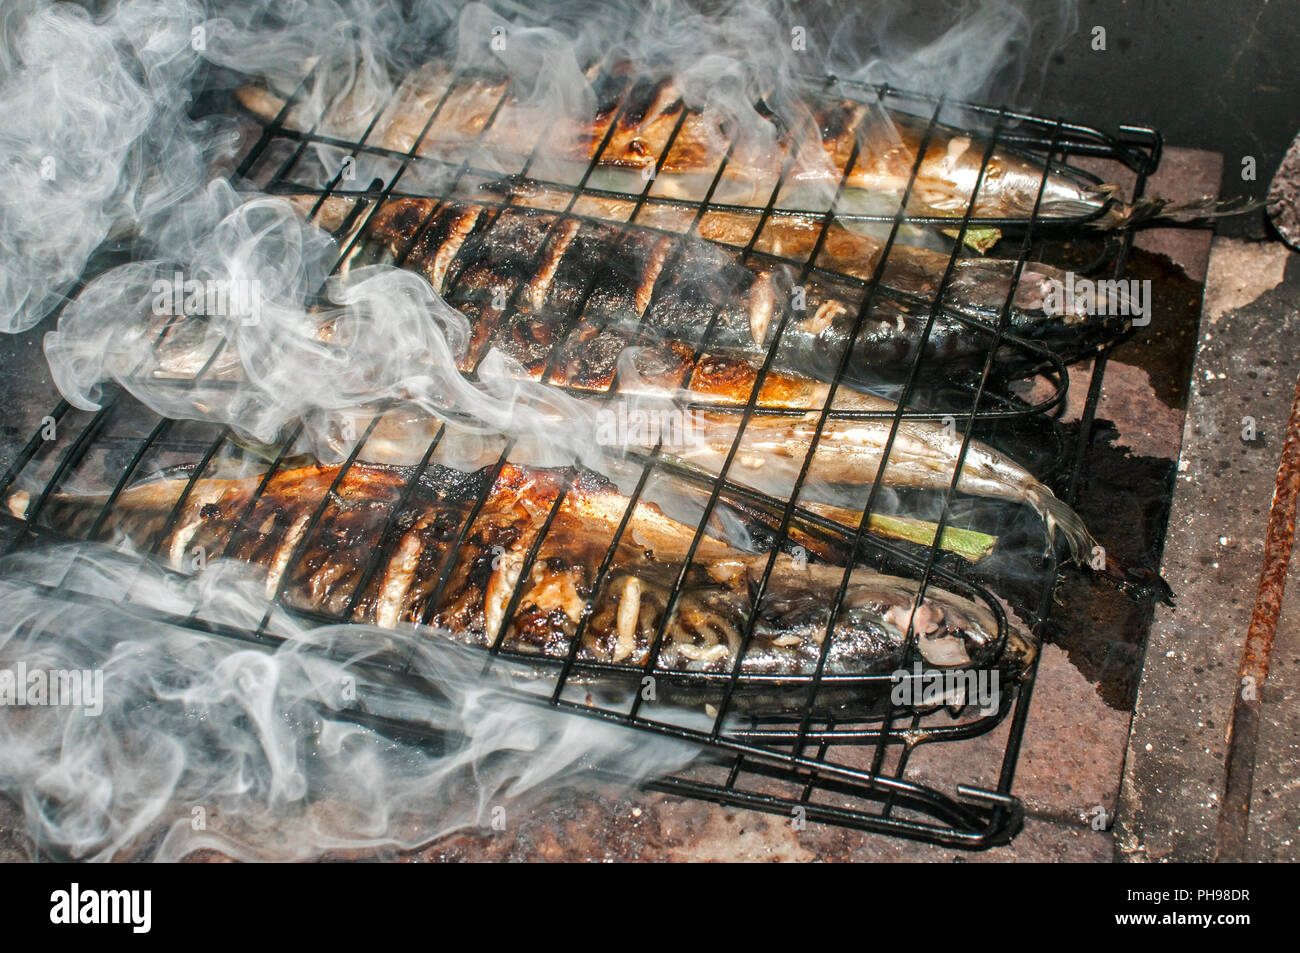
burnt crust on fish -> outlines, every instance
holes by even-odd
[[[259,495],[260,477],[195,479],[172,526],[166,524],[189,481],[163,478],[127,489],[117,498],[100,535],[146,546],[156,542],[157,552],[180,570],[194,548],[247,564],[259,574],[268,597],[278,596],[288,608],[385,627],[422,623],[467,644],[555,658],[568,654],[580,623],[587,619],[576,659],[644,670],[695,530],[670,518],[651,502],[637,502],[599,592],[594,579],[629,503],[607,479],[593,472],[505,466],[468,473],[431,464],[402,501],[412,470],[355,462],[340,479],[338,466],[303,466],[274,473]],[[806,676],[815,671],[842,568],[777,555],[768,588],[756,607],[753,596],[767,556],[747,553],[705,534],[689,567],[656,660],[659,669],[681,673],[729,672],[739,656],[743,629],[755,611],[754,635],[741,667],[741,675]],[[1011,621],[1004,651],[996,653],[997,624],[991,610],[932,585],[914,615],[915,581],[855,568],[826,659],[827,674],[869,676],[901,668],[909,619],[915,628],[920,658],[933,667],[996,666],[1012,677],[1023,673],[1035,655],[1034,639]],[[69,536],[86,537],[106,498],[57,494],[49,497],[39,519]],[[506,615],[527,559],[556,502],[560,501],[509,619]],[[24,518],[31,498],[19,491],[7,500],[13,514]],[[365,574],[377,549],[381,550],[376,568]]]
[[[597,221],[529,207],[496,207],[423,198],[385,200],[370,217],[344,269],[392,261],[421,274],[470,321],[470,346],[458,359],[463,370],[472,369],[492,346],[521,362],[532,377],[588,390],[607,390],[626,348],[657,347],[660,361],[675,351],[679,381],[693,352],[700,347],[762,356],[774,342],[784,312],[790,308],[775,365],[827,378],[835,371],[861,314],[862,323],[850,359],[850,373],[886,377],[904,374],[920,353],[922,373],[942,376],[981,368],[994,341],[991,320],[963,320],[946,308],[932,309],[891,295],[869,295],[866,285],[819,272],[801,280],[792,266],[748,259],[740,248],[712,241],[666,234],[658,229]],[[1011,332],[1083,343],[1080,353],[1113,332],[1100,328],[1091,337],[1075,322],[1044,322],[1011,312]],[[1004,373],[1023,373],[1045,363],[1043,355],[1004,339],[994,362]],[[858,238],[839,230],[832,251]]]

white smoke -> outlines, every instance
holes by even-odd
[[[1040,49],[1055,50],[1077,27],[1077,8],[1074,2],[1023,4],[1007,0],[968,0],[959,3],[867,4],[861,15],[842,19],[826,44],[829,63],[860,60],[847,74],[860,81],[889,84],[902,89],[972,101],[997,100],[1027,107],[1038,91],[1029,81],[1029,71],[1035,62],[1027,53],[1036,41]],[[934,15],[924,20],[924,31],[918,31],[905,14],[915,14],[919,8]],[[1043,55],[1036,62],[1044,74],[1051,56]]]
[[[508,832],[532,799],[562,786],[592,784],[594,768],[633,781],[681,768],[696,753],[692,745],[529,704],[512,686],[529,673],[500,665],[485,672],[483,655],[446,642],[360,626],[306,627],[278,612],[268,630],[286,642],[273,652],[185,629],[178,621],[189,617],[253,630],[269,608],[258,586],[232,564],[214,565],[198,577],[180,578],[128,554],[86,544],[7,556],[0,565],[0,592],[7,620],[0,629],[0,671],[92,671],[103,673],[102,713],[89,714],[77,705],[0,705],[0,790],[22,805],[31,838],[53,856],[97,860],[140,858],[171,862],[205,847],[244,860],[302,860],[335,849],[411,848],[470,825]],[[356,723],[357,711],[396,717],[427,732],[435,746],[394,739]],[[409,680],[393,685],[366,667],[380,658],[411,659]]]
[[[476,384],[459,374],[456,363],[469,337],[468,321],[439,297],[423,277],[410,271],[377,265],[351,271],[346,282],[326,275],[339,249],[278,197],[241,198],[220,180],[189,202],[182,228],[172,228],[173,246],[191,249],[177,261],[141,261],[115,268],[93,280],[61,314],[57,330],[46,335],[45,349],[55,383],[72,404],[82,409],[97,409],[102,380],[116,380],[162,417],[213,419],[254,440],[270,444],[291,421],[306,420],[313,450],[328,460],[335,416],[382,399],[404,399],[434,416],[449,414],[484,431],[542,440],[554,450],[547,462],[559,465],[591,456],[592,409],[553,389],[529,382],[496,351],[481,366]],[[174,287],[174,274],[251,290],[243,308],[182,318],[175,348],[157,346],[161,326],[171,319],[160,312],[157,287]],[[329,305],[316,310],[307,301],[324,282]]]
[[[0,26],[0,111],[5,117],[0,139],[6,158],[0,170],[0,327],[11,332],[30,328],[62,298],[82,272],[91,253],[111,234],[151,235],[206,178],[208,164],[231,147],[227,128],[190,122],[185,112],[190,100],[189,81],[198,57],[190,47],[191,25],[201,18],[201,9],[192,3],[124,0],[107,16],[94,18],[78,6],[21,1],[6,4]]]

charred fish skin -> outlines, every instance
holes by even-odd
[[[467,352],[460,357],[461,370],[472,370],[491,346],[521,361],[533,377],[542,378],[550,368],[552,381],[594,388],[611,376],[613,361],[631,338],[611,330],[636,328],[655,288],[671,241],[663,235],[643,230],[622,231],[619,227],[520,208],[487,209],[471,204],[412,198],[393,200],[377,209],[348,259],[359,263],[394,261],[415,272],[440,278],[433,286],[470,321],[471,339]],[[473,215],[476,223],[467,237],[453,225]],[[430,227],[417,231],[415,222],[431,221]]]
[[[1049,348],[1054,356],[1070,364],[1091,354],[1098,345],[1117,340],[1130,330],[1130,320],[1122,314],[1093,314],[1077,304],[1074,311],[1058,311],[1048,307],[1070,280],[1065,271],[1042,262],[1027,261],[1016,278],[1017,261],[958,256],[897,241],[891,244],[823,217],[804,214],[776,214],[760,226],[759,214],[713,209],[696,218],[691,210],[651,200],[641,209],[637,222],[673,234],[693,233],[712,244],[750,251],[760,259],[756,273],[792,274],[811,264],[811,276],[802,286],[819,280],[844,286],[836,304],[814,307],[798,326],[825,327],[830,318],[844,312],[843,302],[858,296],[862,281],[879,288],[871,310],[888,323],[900,311],[903,315],[936,313],[936,326],[956,332],[964,328],[987,339],[1006,311],[1008,332]],[[490,189],[506,199],[542,209],[564,208],[569,202],[565,194],[536,183],[505,179],[491,184]],[[1041,370],[1052,358],[1006,343],[998,349],[997,367],[1004,376],[1021,376]],[[586,197],[580,203],[584,216],[623,222],[635,211],[635,203],[625,199]],[[886,376],[899,374],[895,365],[867,352],[856,359],[855,370]],[[972,345],[946,356],[969,366],[979,365],[978,348]],[[908,332],[920,338],[920,329]]]
[[[849,373],[857,380],[900,378],[918,358],[923,376],[949,376],[981,368],[994,344],[993,314],[981,320],[962,319],[951,311],[872,292],[862,285],[819,274],[801,280],[793,267],[747,261],[740,250],[632,225],[617,225],[529,209],[490,209],[470,203],[416,198],[388,199],[372,216],[349,262],[395,261],[423,275],[470,321],[472,335],[461,369],[472,369],[492,345],[521,361],[533,377],[592,390],[608,389],[621,353],[629,346],[670,342],[681,345],[678,378],[686,371],[685,358],[706,342],[709,349],[762,357],[774,342],[783,314],[789,309],[776,366],[829,376],[852,341]],[[1008,331],[1081,356],[1114,335],[1113,327],[1047,320],[1012,309]],[[1011,341],[1001,341],[994,361],[1002,374],[1010,377],[1036,370],[1051,359]],[[862,330],[852,335],[861,316]]]
[[[157,539],[157,552],[181,570],[193,545],[244,563],[260,573],[267,595],[296,610],[387,627],[421,623],[468,644],[556,659],[575,651],[572,642],[583,627],[575,658],[643,671],[650,664],[682,675],[730,672],[741,652],[741,634],[754,614],[753,640],[744,654],[740,674],[805,677],[815,671],[829,623],[829,607],[844,570],[777,554],[764,597],[755,605],[754,594],[768,556],[745,553],[711,537],[703,536],[667,625],[663,613],[695,532],[648,503],[638,501],[598,592],[596,574],[629,503],[606,479],[592,472],[505,466],[467,473],[431,464],[396,513],[412,473],[409,469],[356,463],[340,476],[338,466],[300,466],[272,475],[259,495],[260,477],[195,479],[173,525],[156,538],[190,481],[166,478],[126,489],[115,502],[103,533],[144,547]],[[910,622],[921,660],[935,666],[995,666],[1012,678],[1023,673],[1035,655],[1034,639],[1012,623],[1004,652],[995,652],[998,625],[989,609],[931,585],[915,615],[916,582],[855,568],[826,656],[826,673],[853,676],[885,675],[903,666]],[[85,534],[106,498],[55,495],[48,499],[40,520],[70,535]],[[9,497],[10,511],[23,518],[32,500],[23,492]],[[547,533],[537,544],[548,514],[558,505]],[[536,546],[536,558],[529,568],[526,556]]]

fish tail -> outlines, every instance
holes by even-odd
[[[1087,565],[1091,558],[1096,541],[1088,530],[1081,517],[1066,503],[1054,495],[1050,489],[1042,484],[1033,484],[1026,493],[1026,500],[1042,517],[1046,526],[1049,544],[1055,543],[1058,531],[1063,535],[1068,546],[1072,560],[1079,565]]]
[[[1262,207],[1263,202],[1242,197],[1226,200],[1219,200],[1210,195],[1204,195],[1199,198],[1185,202],[1175,202],[1157,197],[1142,198],[1131,204],[1117,203],[1104,214],[1089,224],[1103,228],[1117,228],[1173,222],[1188,223],[1250,212]]]

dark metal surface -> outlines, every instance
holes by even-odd
[[[1011,792],[1035,676],[1004,691],[996,713],[930,713],[892,705],[881,719],[835,721],[815,711],[813,699],[826,684],[879,687],[892,678],[830,675],[823,670],[853,568],[846,565],[831,611],[816,671],[808,677],[781,677],[782,684],[806,689],[808,701],[798,713],[784,718],[736,719],[731,710],[737,689],[763,683],[764,677],[740,675],[757,616],[752,614],[731,672],[685,676],[656,664],[667,621],[659,626],[647,668],[579,660],[576,650],[631,513],[653,473],[698,479],[655,449],[632,457],[642,473],[592,586],[593,594],[565,659],[520,654],[503,646],[504,626],[489,654],[543,667],[552,681],[538,703],[686,739],[711,752],[712,758],[683,775],[654,782],[659,789],[708,800],[966,848],[981,848],[1008,841],[1022,824],[1023,808]],[[50,531],[39,523],[46,501],[79,474],[93,451],[114,475],[113,490],[94,529],[98,532],[118,495],[149,461],[163,454],[189,454],[200,461],[153,547],[166,538],[193,486],[215,458],[233,451],[226,427],[161,420],[116,390],[93,415],[60,404],[51,412],[68,438],[50,442],[34,434],[0,480],[0,493],[37,473],[42,486],[28,515],[29,534]],[[889,223],[891,232],[855,324],[855,339],[877,295],[889,293],[878,281],[902,225],[928,222],[904,211],[926,143],[949,109],[990,122],[980,181],[995,148],[1008,144],[1062,166],[1078,155],[1112,161],[1136,174],[1135,199],[1159,160],[1160,138],[1153,130],[1125,127],[1122,139],[1063,121],[828,79],[825,88],[891,105],[928,106],[929,126],[906,190]],[[995,375],[994,356],[1003,343],[1021,344],[1007,330],[1010,306],[1023,264],[1055,242],[1075,236],[1087,219],[1046,222],[1034,215],[1025,224],[978,218],[971,204],[962,218],[942,222],[959,229],[944,277],[928,308],[927,336],[936,319],[967,230],[980,225],[1002,225],[1017,266],[981,372],[969,388],[960,415],[965,435],[957,471],[975,434],[998,434],[999,421],[1038,420],[1064,400],[1067,375],[1057,363],[1055,396],[1033,405],[1018,399]],[[920,554],[869,536],[865,527],[881,500],[874,484],[855,531],[829,527],[847,538],[862,561],[904,570],[920,582],[916,607],[932,580],[986,605],[999,622],[999,645],[1007,640],[1007,615],[990,582],[941,558],[938,542],[950,518],[957,475],[943,497],[935,546]],[[447,97],[443,97],[408,153],[393,155],[397,171],[368,190],[340,192],[341,174],[314,190],[291,178],[312,143],[343,145],[353,156],[385,150],[284,128],[290,103],[263,131],[237,171],[237,180],[251,176],[273,142],[290,142],[293,148],[263,186],[270,192],[316,192],[321,197],[349,195],[367,202],[360,215],[371,215],[416,163],[439,162],[415,154]],[[815,518],[797,503],[817,446],[813,440],[789,501],[748,490],[727,478],[748,423],[758,413],[757,398],[793,309],[787,303],[749,399],[740,409],[736,437],[716,479],[707,482],[708,500],[663,616],[668,620],[711,516],[719,504],[735,498],[759,502],[778,517],[777,542]],[[947,792],[908,776],[909,759],[920,744],[953,744],[984,734],[1009,718],[1010,728],[993,787],[969,783]],[[709,728],[682,727],[635,693],[630,706],[605,707],[578,689],[576,675],[613,679],[647,675],[705,686],[712,694]],[[1054,465],[1062,498],[1073,504],[1088,470],[1088,450],[1107,354],[1098,354],[1077,440]],[[1040,634],[1051,618],[1058,571],[1055,556],[1043,561],[1018,604]],[[545,533],[566,496],[559,493],[521,569],[505,618],[516,608]],[[844,379],[851,345],[845,348],[824,406],[805,409],[819,414],[819,429],[840,413],[830,406]],[[897,399],[902,406],[924,399],[919,347]],[[763,223],[775,213],[789,162],[764,206],[750,210],[760,221],[744,254],[749,259]],[[486,488],[465,523],[437,584],[441,590],[487,494]],[[371,577],[395,543],[392,530],[398,504],[363,576]],[[1113,277],[1124,275],[1132,236],[1125,232],[1112,259],[1101,261]],[[800,269],[800,281],[810,274],[832,213],[810,210],[803,213],[823,220],[817,246]],[[443,437],[440,428],[402,493],[411,494]],[[306,526],[290,564],[302,553],[331,499],[328,493]],[[216,633],[271,646],[267,615],[255,631]],[[359,437],[335,481],[335,488],[362,451],[379,415]],[[292,449],[297,434],[289,434],[259,488],[259,494]],[[640,192],[617,195],[636,203],[629,227],[651,197],[651,178]],[[599,150],[576,187],[546,183],[573,191],[569,209],[583,192],[599,158]],[[445,195],[475,171],[466,158],[453,170]],[[774,544],[754,602],[762,597],[780,546]],[[908,412],[893,413],[886,457]],[[720,167],[694,221],[706,212],[724,168]],[[193,618],[179,621],[205,633],[213,631],[211,623]],[[917,634],[909,624],[906,651],[915,655]],[[392,665],[397,678],[409,676],[409,663]],[[507,442],[496,465],[504,465],[513,447]],[[696,347],[697,360],[709,337],[707,330]],[[693,229],[677,239],[679,251]]]

